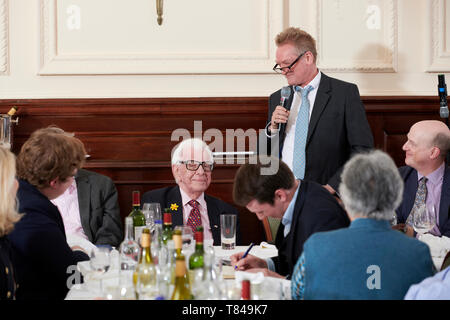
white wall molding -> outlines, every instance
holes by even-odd
[[[346,3],[351,4],[351,0],[340,0],[328,1],[321,0],[316,2],[316,11],[315,18],[317,47],[318,51],[318,66],[323,70],[330,72],[397,72],[398,44],[398,15],[397,0],[360,1],[366,3],[367,7],[376,5],[379,10],[380,19],[381,23],[379,27],[382,34],[382,42],[373,43],[373,49],[382,52],[381,56],[376,59],[365,58],[364,52],[370,52],[371,48],[366,45],[366,48],[362,42],[358,43],[358,37],[357,30],[352,30],[355,34],[349,34],[339,33],[339,27],[336,31],[336,38],[341,38],[345,43],[350,37],[352,46],[362,51],[356,56],[347,55],[345,58],[333,56],[333,53],[327,53],[323,51],[326,35],[322,24],[331,22],[324,20],[324,8],[325,4],[329,8],[333,5],[337,7],[341,6]],[[350,17],[337,15],[332,18],[342,19],[343,23]],[[358,17],[352,17],[351,21],[360,21],[367,17],[356,16]],[[335,52],[339,52],[345,45],[340,46],[342,47],[337,47]],[[363,33],[361,39],[364,40],[364,35]],[[328,35],[328,39],[334,35]]]
[[[270,73],[273,65],[275,51],[273,41],[274,37],[283,28],[283,12],[284,4],[283,0],[264,0],[256,2],[254,11],[261,13],[262,29],[255,42],[259,45],[251,50],[242,49],[237,46],[231,50],[224,53],[183,51],[181,46],[177,52],[153,52],[125,53],[108,51],[107,49],[89,54],[73,52],[60,52],[57,39],[59,31],[57,21],[63,17],[58,17],[57,0],[41,0],[40,47],[41,54],[39,75],[93,75],[104,74],[108,75],[121,74],[155,74],[159,75],[170,74],[237,74]],[[175,18],[171,23],[176,23]]]
[[[9,11],[8,0],[0,0],[0,75],[9,75]]]
[[[426,72],[450,72],[450,43],[447,43],[446,39],[450,38],[449,32],[450,16],[446,14],[450,11],[450,0],[433,0],[428,2],[428,6],[430,19],[428,26],[429,36],[428,65]]]

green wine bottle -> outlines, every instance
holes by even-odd
[[[146,223],[145,217],[143,213],[140,208],[140,192],[138,191],[133,191],[132,196],[132,200],[133,200],[132,204],[133,208],[129,216],[133,218],[134,238],[136,242],[140,243],[140,239],[142,231],[145,227]]]
[[[172,231],[173,233],[172,226],[172,215],[169,209],[165,209],[164,215],[163,218],[163,223],[162,234],[161,239],[164,245],[167,245],[167,241],[172,239]]]
[[[189,269],[192,270],[203,268],[204,264],[204,257],[203,236],[203,227],[199,226],[196,231],[194,237],[196,242],[195,246],[195,250],[193,254],[190,256],[189,261]]]

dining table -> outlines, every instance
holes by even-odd
[[[250,246],[235,246],[234,249],[224,249],[220,246],[211,246],[214,250],[215,260],[217,265],[221,265],[221,273],[219,281],[221,281],[229,287],[239,288],[242,280],[247,279],[251,281],[253,290],[253,298],[257,299],[272,300],[290,300],[290,280],[270,277],[265,277],[261,272],[256,273],[241,271],[235,271],[233,267],[228,265],[231,257],[234,253],[245,252]],[[100,300],[109,299],[103,288],[112,284],[115,286],[118,284],[120,275],[119,268],[119,252],[113,248],[111,255],[111,266],[108,271],[100,276],[95,275],[90,266],[90,261],[85,261],[79,262],[77,266],[78,271],[83,275],[84,282],[73,285],[66,296],[65,300]],[[266,242],[262,242],[252,247],[250,254],[265,259],[277,256],[278,252],[276,247]],[[192,252],[186,253],[187,259]],[[240,299],[236,295],[233,299]]]

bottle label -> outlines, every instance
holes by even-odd
[[[146,233],[141,233],[141,247],[150,247],[150,234]]]
[[[134,229],[134,238],[136,242],[140,243],[140,239],[142,234],[143,229],[147,227],[145,226],[135,226]]]
[[[186,273],[186,265],[184,260],[178,260],[176,261],[175,272],[175,276],[178,277],[183,277]]]
[[[182,239],[181,235],[173,235],[174,245],[175,245],[175,249],[181,249],[182,247]]]

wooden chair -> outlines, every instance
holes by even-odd
[[[262,221],[263,223],[264,230],[266,237],[266,241],[272,245],[275,241],[276,234],[281,221],[282,220],[269,217],[267,217]]]
[[[440,270],[442,271],[443,270],[450,266],[450,250],[446,255],[444,259]]]

